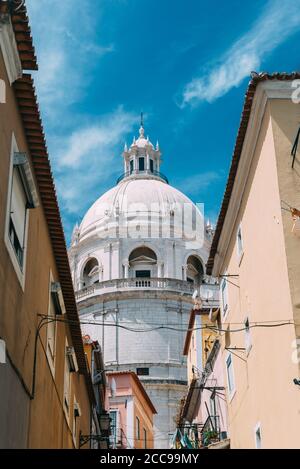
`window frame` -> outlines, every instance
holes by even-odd
[[[148,367],[138,367],[137,369],[136,367],[136,372],[137,376],[150,376],[150,368]]]
[[[130,175],[134,173],[134,159],[131,159],[129,163],[129,173]]]
[[[139,157],[138,164],[139,173],[140,172],[144,172],[145,170],[145,157],[143,156],[144,157]]]
[[[68,424],[70,420],[71,402],[71,372],[67,353],[68,343],[67,339],[66,338],[65,345],[64,357],[65,361],[64,367],[63,398],[63,405],[64,411],[68,422]],[[66,395],[68,399],[66,403]],[[67,381],[68,385],[66,386]]]
[[[46,344],[46,352],[48,363],[50,367],[53,377],[55,374],[56,352],[57,336],[57,323],[58,322],[55,321],[47,323]],[[48,309],[48,316],[52,318],[51,309],[51,305],[53,305],[54,319],[56,319],[56,312],[55,307],[52,296],[52,285],[54,282],[53,273],[50,271],[49,280],[49,286]],[[54,328],[53,340],[54,346],[53,344],[53,349],[49,348],[49,332],[53,326]]]
[[[152,269],[135,269],[135,278],[138,279],[148,279],[152,278]],[[149,273],[149,276],[143,275],[140,274],[146,274],[144,273]]]
[[[233,362],[233,357],[232,353],[229,352],[226,357],[225,362],[226,374],[227,382],[228,394],[229,402],[231,402],[236,392],[235,380]],[[228,365],[229,359],[230,361],[230,368]],[[229,370],[231,370],[231,373],[229,373]]]
[[[238,260],[239,264],[240,264],[244,255],[244,247],[242,226],[241,224],[238,226],[236,240],[237,246],[237,250]]]
[[[73,403],[73,415],[72,428],[72,432],[73,440],[75,448],[79,447],[78,446],[78,440],[79,432],[78,434],[79,425],[81,414],[81,409],[79,403],[78,403],[75,395],[74,394]],[[79,414],[80,415],[75,415],[75,410],[77,410]]]
[[[255,449],[262,449],[262,437],[261,424],[262,423],[258,422],[255,427],[254,430],[255,445]],[[258,434],[259,432],[259,447],[258,444],[258,437],[257,439]]]
[[[117,448],[118,440],[119,421],[119,409],[111,409],[110,408],[109,413],[111,420],[111,422],[113,422],[113,418],[112,420],[111,415],[113,412],[115,415],[115,428],[112,427],[112,432],[111,439],[114,439],[113,443]]]
[[[245,332],[244,330],[245,336],[245,347],[246,355],[248,356],[252,348],[252,338],[251,334],[250,321],[249,316],[246,316],[246,317],[244,321]],[[248,322],[248,326],[247,328],[247,324]]]
[[[138,441],[140,441],[140,420],[138,416],[136,416],[136,429],[135,434],[137,442]]]
[[[148,435],[147,436],[147,431],[143,426],[143,443],[144,449],[147,449],[147,445],[148,439],[147,441]]]
[[[5,229],[4,241],[19,282],[23,291],[25,287],[26,265],[27,258],[28,240],[28,232],[30,216],[30,210],[26,207],[25,222],[24,230],[23,249],[23,261],[21,266],[19,262],[9,234],[10,233],[11,215],[11,208],[13,185],[13,178],[14,170],[16,166],[14,162],[15,153],[19,153],[19,150],[16,139],[14,133],[12,136],[10,158],[8,179],[7,200],[6,208]]]
[[[224,319],[227,317],[229,310],[228,289],[227,279],[226,277],[227,273],[224,273],[225,277],[223,277],[221,282],[220,289],[221,296],[222,312],[222,318]]]

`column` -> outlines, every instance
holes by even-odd
[[[158,158],[156,161],[156,168],[157,172],[160,172],[160,161]]]
[[[187,279],[187,265],[183,265],[185,266],[182,266],[183,278],[184,281],[188,280]]]
[[[158,272],[157,274],[158,278],[162,278],[163,276],[163,265],[164,265],[162,261],[158,261],[160,262],[157,262],[157,270],[158,268],[157,272]]]
[[[138,170],[138,159],[137,155],[135,155],[134,160],[134,172],[137,172]]]
[[[129,163],[126,157],[124,160],[124,172],[125,174],[129,172]]]
[[[125,279],[128,279],[129,277],[129,266],[130,266],[128,261],[124,261],[123,263],[124,269],[124,275]]]

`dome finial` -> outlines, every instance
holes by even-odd
[[[144,138],[144,115],[142,111],[141,114],[141,124],[139,132],[140,138]]]

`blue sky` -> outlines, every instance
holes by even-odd
[[[154,144],[159,140],[164,160],[161,170],[169,177],[170,183],[186,193],[195,202],[204,203],[206,216],[216,222],[222,198],[239,123],[244,96],[251,71],[292,71],[300,69],[300,0],[279,0],[243,2],[239,0],[218,1],[184,0],[50,0],[26,0],[40,68],[35,78],[66,234],[68,241],[73,226],[100,195],[114,185],[123,168],[121,154],[126,140],[129,145],[134,135],[138,135],[140,111],[145,112],[145,130]]]

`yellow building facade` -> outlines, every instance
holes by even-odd
[[[293,215],[300,204],[299,152],[295,144],[300,118],[300,107],[294,98],[299,75],[273,75],[261,74],[253,77],[248,89],[226,190],[207,267],[207,273],[219,278],[221,304],[222,350],[227,396],[230,443],[232,448],[299,448],[300,405],[299,364],[296,342],[299,336],[300,274],[300,239],[298,232],[299,217]],[[293,147],[295,159],[291,154]]]

